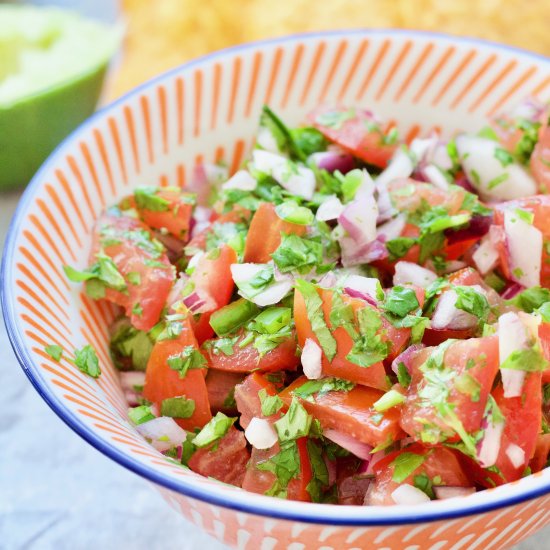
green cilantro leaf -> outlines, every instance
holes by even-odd
[[[159,212],[168,211],[170,208],[170,202],[158,195],[159,189],[160,188],[148,186],[140,186],[134,192],[134,196],[136,204],[138,208],[154,212]]]
[[[393,469],[392,481],[398,483],[402,483],[414,473],[424,462],[426,458],[424,455],[408,452],[401,452],[388,466]]]
[[[384,310],[399,317],[404,317],[411,312],[418,309],[420,305],[413,289],[409,287],[398,286],[394,286],[387,295],[383,305]]]
[[[195,409],[195,402],[193,399],[189,399],[184,396],[177,396],[179,397],[168,398],[161,401],[161,415],[174,418],[189,418],[193,416]]]
[[[327,393],[336,391],[347,392],[351,391],[355,387],[354,383],[349,381],[332,377],[329,377],[316,380],[309,380],[292,391],[293,395],[302,399],[314,401],[312,396],[316,394],[317,398],[321,397]]]
[[[541,307],[545,303],[550,301],[550,289],[538,287],[531,287],[521,292],[511,299],[507,301],[507,304],[515,306],[528,313],[532,313],[536,309]]]
[[[193,346],[189,345],[184,347],[182,351],[176,354],[170,356],[167,360],[167,364],[171,369],[179,372],[180,378],[184,378],[186,376],[188,369],[199,369],[207,367],[207,362],[201,352]]]
[[[139,406],[128,409],[128,416],[131,421],[136,425],[142,424],[156,418],[152,411],[150,406],[146,405]]]
[[[201,430],[194,438],[192,442],[196,447],[203,448],[224,437],[237,419],[236,417],[228,417],[221,412],[218,412]]]
[[[274,425],[276,431],[280,442],[285,442],[307,436],[310,430],[312,418],[307,412],[297,399],[293,399],[289,408],[285,415],[275,422]]]
[[[490,306],[486,297],[475,289],[469,286],[454,286],[453,289],[457,295],[457,300],[454,307],[476,316],[482,321],[486,321],[490,311]]]
[[[284,404],[278,395],[269,395],[264,387],[258,393],[261,405],[261,409],[262,415],[267,416],[271,416],[276,413],[282,408]]]
[[[47,354],[53,359],[58,362],[59,362],[62,356],[63,350],[60,345],[51,344],[53,345],[47,345],[44,349]]]
[[[406,366],[402,361],[398,365],[398,370],[397,375],[398,381],[401,386],[406,389],[408,388],[411,382],[411,377]]]
[[[81,372],[88,375],[93,378],[97,378],[100,376],[101,372],[97,355],[93,347],[89,344],[78,350],[74,350],[75,356],[74,362]]]
[[[279,218],[286,221],[300,225],[310,225],[314,220],[313,212],[308,208],[303,206],[299,206],[298,203],[292,200],[288,200],[276,206],[276,212]]]
[[[322,244],[309,238],[305,239],[293,234],[288,235],[283,234],[281,243],[274,253],[271,255],[279,270],[284,273],[292,271],[296,271],[301,274],[309,273],[311,269],[323,263],[323,249]]]

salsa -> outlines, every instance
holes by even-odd
[[[120,315],[111,328],[111,354],[130,406],[128,418],[155,448],[194,472],[261,494],[299,501],[363,505],[415,504],[462,496],[519,479],[547,467],[550,444],[550,154],[547,106],[528,99],[475,134],[460,133],[447,140],[434,133],[407,143],[369,111],[341,106],[319,107],[309,115],[305,126],[290,128],[265,106],[253,151],[240,170],[230,176],[223,166],[202,166],[190,187],[140,187],[102,215],[95,226],[89,267],[81,271],[65,267],[70,280],[84,283],[88,296],[120,305]],[[88,346],[80,370],[100,376],[92,348]],[[52,357],[61,351],[49,346]]]

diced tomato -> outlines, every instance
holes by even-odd
[[[548,244],[550,241],[550,195],[538,195],[501,203],[495,207],[495,214],[494,221],[496,225],[504,227],[504,212],[507,210],[521,209],[533,213],[534,215],[533,225],[542,232],[543,240],[543,245],[541,269],[541,278],[540,285],[544,287],[550,288],[550,257]],[[507,250],[505,244],[499,248],[500,256],[500,263],[503,273],[508,279],[512,279]]]
[[[306,231],[306,226],[297,224],[282,220],[276,213],[275,206],[271,203],[262,203],[252,218],[245,244],[244,258],[244,262],[253,263],[268,263],[271,259],[271,255],[279,246],[281,242],[281,233],[288,234],[294,234],[300,236],[304,235]]]
[[[185,193],[179,188],[171,187],[165,188],[158,188],[153,196],[157,198],[159,203],[152,208],[148,208],[148,202],[141,203],[136,197],[135,201],[139,216],[148,226],[154,229],[165,229],[173,236],[185,242],[189,239],[189,233],[191,218],[195,202],[193,194]]]
[[[385,168],[398,146],[397,142],[388,142],[386,134],[392,128],[388,126],[381,128],[371,113],[367,111],[358,109],[350,109],[341,106],[337,107],[320,106],[308,115],[310,122],[328,139],[367,163],[381,168]],[[332,124],[328,123],[329,117],[336,120],[340,117],[341,121]]]
[[[346,357],[353,345],[353,340],[343,327],[333,327],[330,322],[330,314],[332,306],[333,291],[324,289],[317,289],[323,301],[323,310],[325,321],[337,343],[337,353],[331,362],[323,353],[322,362],[323,374],[349,380],[361,384],[383,390],[390,389],[382,361],[366,367],[362,367],[351,362]],[[313,339],[318,343],[308,318],[304,299],[300,292],[296,289],[294,301],[294,316],[299,344],[303,347],[307,338]],[[381,334],[382,340],[388,342],[390,347],[389,357],[397,356],[410,336],[410,329],[397,329],[382,316],[382,329]],[[345,296],[341,296],[345,303],[351,304],[355,312],[362,308],[373,307],[362,300]]]
[[[207,369],[206,384],[210,406],[213,414],[220,411],[227,415],[234,415],[237,411],[234,396],[235,386],[243,381],[243,375],[236,373],[211,369]]]
[[[180,426],[187,430],[203,427],[211,418],[210,406],[205,379],[204,369],[192,369],[187,371],[185,377],[181,378],[179,373],[168,365],[167,360],[172,356],[182,352],[188,345],[198,349],[197,343],[190,326],[189,322],[185,320],[182,332],[176,339],[159,341],[154,346],[147,365],[145,384],[143,394],[145,398],[157,405],[160,411],[162,401],[168,398],[184,396],[195,401],[195,409],[193,414],[190,418],[182,419],[175,419]]]
[[[533,473],[540,471],[545,468],[548,462],[549,457],[550,453],[550,433],[545,434],[539,434],[537,437],[537,441],[534,455],[529,464],[530,467]]]
[[[459,329],[455,330],[451,329],[440,329],[426,328],[423,337],[422,342],[427,346],[436,346],[444,342],[449,339],[457,339],[464,340],[473,337],[477,331],[477,326],[469,329]]]
[[[439,447],[430,448],[417,443],[403,449],[392,453],[378,462],[374,467],[376,478],[374,483],[372,483],[367,493],[365,504],[372,505],[395,505],[392,495],[393,491],[401,484],[407,484],[414,485],[414,477],[424,474],[436,485],[444,485],[452,487],[467,487],[472,486],[472,482],[468,479],[455,452],[449,448]],[[391,464],[403,453],[410,453],[420,455],[425,457],[424,461],[405,479],[399,483],[393,480],[395,469]],[[433,482],[435,477],[437,483]]]
[[[473,238],[455,242],[451,244],[446,244],[445,249],[445,259],[448,261],[458,260],[460,258],[470,250],[475,244],[479,242],[480,238],[478,236]]]
[[[205,294],[212,298],[215,303],[212,310],[201,314],[198,320],[193,319],[192,323],[194,332],[199,344],[212,337],[214,332],[209,322],[212,313],[230,302],[233,293],[234,285],[231,273],[230,266],[238,261],[237,254],[229,245],[224,245],[218,249],[213,250],[200,258],[190,278],[190,283],[194,285],[194,290],[200,294]]]
[[[444,356],[444,367],[450,379],[442,388],[430,387],[430,393],[448,390],[448,395],[445,400],[453,409],[454,413],[466,431],[471,434],[480,429],[487,400],[499,367],[498,336],[490,336],[458,341],[450,345]],[[446,437],[437,433],[456,435],[452,429],[447,425],[430,400],[420,398],[419,394],[429,385],[420,369],[436,348],[425,348],[415,353],[411,361],[412,379],[408,391],[407,399],[402,410],[401,426],[409,435],[420,439],[422,432],[426,429],[432,437]]]
[[[174,280],[174,270],[169,261],[161,244],[153,240],[150,230],[140,221],[129,217],[104,214],[96,221],[90,263],[96,263],[96,254],[101,252],[111,258],[120,274],[124,277],[127,287],[127,291],[119,291],[105,287],[105,298],[123,307],[133,326],[140,330],[149,331],[158,321]]]
[[[538,333],[539,339],[543,354],[546,360],[550,362],[550,323],[545,322],[541,322],[538,329]],[[544,371],[542,373],[542,384],[550,383],[550,366]]]
[[[218,369],[224,371],[239,373],[247,373],[257,370],[261,372],[273,372],[281,370],[286,370],[295,371],[299,363],[299,358],[296,354],[296,337],[294,333],[287,339],[282,342],[274,349],[261,356],[252,343],[240,348],[239,344],[245,336],[241,330],[241,335],[234,345],[232,355],[227,355],[221,351],[216,354],[209,343],[215,344],[216,338],[205,343],[205,347],[209,365],[213,369]]]
[[[534,178],[538,185],[539,193],[550,193],[550,126],[544,126],[539,133],[539,140],[534,149],[530,159],[530,168]]]
[[[396,441],[406,436],[399,426],[399,407],[394,407],[381,414],[373,408],[373,404],[382,396],[383,392],[364,386],[357,385],[349,391],[332,391],[319,395],[314,395],[309,399],[299,399],[306,411],[320,422],[323,429],[334,429],[347,434],[362,442],[374,447],[392,441]],[[307,382],[307,378],[303,375],[280,393],[280,397],[289,405],[292,400],[293,392]]]
[[[266,418],[262,413],[261,408],[261,402],[258,394],[260,390],[265,389],[268,395],[272,396],[277,394],[276,386],[265,377],[257,372],[255,372],[246,377],[244,381],[235,387],[235,398],[237,405],[238,412],[240,413],[240,423],[243,428],[247,427],[253,417]],[[275,421],[279,416],[272,415]]]
[[[535,451],[538,437],[541,429],[542,415],[541,373],[537,372],[526,373],[523,387],[522,396],[513,398],[505,398],[502,385],[497,386],[493,391],[493,396],[505,419],[505,426],[502,436],[500,450],[496,465],[502,475],[503,479],[499,476],[492,477],[498,485],[520,479]],[[525,463],[516,468],[512,463],[507,453],[508,446],[512,444],[518,446],[524,451]]]
[[[241,487],[245,476],[246,466],[250,458],[244,433],[232,426],[224,437],[214,443],[209,447],[202,449],[198,449],[191,457],[188,462],[190,469],[206,477],[210,477],[225,483]]]

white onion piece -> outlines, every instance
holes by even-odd
[[[226,181],[229,177],[229,172],[227,167],[212,163],[204,163],[204,169],[207,183],[211,186],[215,186],[220,184]]]
[[[517,313],[513,312],[507,312],[499,317],[498,326],[499,352],[499,361],[501,366],[512,353],[519,350],[526,349],[529,345],[529,335],[526,327]],[[525,375],[525,371],[502,368],[500,370],[504,392],[504,397],[508,398],[521,396]]]
[[[512,465],[517,469],[521,467],[525,464],[525,453],[522,448],[515,444],[512,443],[507,446],[505,453],[509,459]]]
[[[542,234],[540,230],[519,217],[514,211],[504,211],[504,228],[509,258],[509,265],[512,276],[515,280],[527,288],[540,285],[541,261],[542,256],[543,238]]]
[[[483,200],[509,200],[534,195],[537,190],[536,183],[526,170],[514,161],[506,166],[495,156],[496,149],[502,149],[501,145],[493,140],[477,136],[462,134],[455,138],[456,147],[463,167],[469,180],[479,193]],[[506,179],[495,185],[493,182],[506,175]]]
[[[453,166],[453,161],[449,155],[448,152],[446,143],[440,141],[433,150],[432,154],[430,159],[431,163],[444,170],[450,170]]]
[[[476,487],[469,487],[439,486],[434,488],[434,492],[437,499],[440,500],[459,497],[464,497],[476,493]]]
[[[394,239],[400,237],[404,228],[406,224],[406,215],[402,213],[377,228],[377,235],[384,237],[386,241]]]
[[[267,264],[244,263],[240,264],[232,264],[230,268],[233,280],[237,285],[242,282],[248,281],[260,272],[264,270]]]
[[[499,252],[489,234],[486,234],[482,239],[480,245],[473,254],[472,258],[479,272],[484,275],[493,270],[497,266],[499,259]]]
[[[257,183],[256,181],[248,171],[244,170],[239,170],[228,180],[221,186],[225,190],[236,189],[246,191],[252,191],[256,189]]]
[[[304,374],[309,379],[319,379],[322,375],[322,351],[320,347],[313,339],[307,338],[301,353],[301,362]]]
[[[443,274],[449,274],[464,268],[467,267],[467,263],[462,261],[456,260],[450,260],[452,261],[447,261],[445,264],[445,269],[443,270]]]
[[[325,221],[334,220],[338,218],[344,209],[344,206],[336,195],[331,195],[324,200],[319,207],[316,214],[316,219],[321,221]]]
[[[271,448],[278,440],[277,434],[270,422],[268,420],[256,417],[253,417],[246,428],[244,434],[246,439],[254,448],[262,450]]]
[[[293,285],[293,280],[290,276],[287,280],[276,282],[270,285],[262,292],[250,299],[252,302],[261,307],[275,304],[281,301],[292,289]]]
[[[179,445],[186,440],[187,434],[175,421],[172,417],[159,417],[136,426],[136,430],[145,438],[150,441],[151,445],[157,450],[162,452]]]
[[[377,223],[382,223],[387,221],[394,217],[397,212],[397,210],[393,207],[390,195],[385,185],[377,185],[377,202],[379,213]]]
[[[260,126],[257,132],[256,137],[256,141],[259,146],[266,151],[275,153],[279,153],[279,148],[277,142],[274,135],[268,128],[264,126]]]
[[[273,170],[277,167],[288,163],[288,159],[282,155],[263,150],[255,149],[252,153],[252,163],[254,167],[261,172],[271,175]]]
[[[375,301],[379,301],[378,293],[381,288],[380,281],[376,278],[371,278],[353,274],[349,274],[343,281],[343,285],[346,289],[350,289],[362,294],[366,294]]]
[[[180,302],[182,297],[182,293],[189,280],[189,276],[183,273],[180,273],[179,277],[174,284],[171,289],[166,302],[169,308],[169,311],[173,313],[175,310],[175,306]]]
[[[391,493],[391,496],[395,503],[399,505],[415,505],[430,502],[430,498],[421,490],[409,484],[402,484]]]
[[[427,180],[431,183],[436,187],[443,190],[448,190],[449,186],[449,183],[445,177],[442,172],[435,164],[430,164],[423,168],[423,172]]]
[[[432,152],[435,148],[438,142],[438,138],[434,135],[426,138],[416,138],[412,140],[409,147],[410,151],[414,154],[415,158],[420,161],[427,157],[431,157]]]
[[[347,434],[337,430],[331,429],[327,429],[322,432],[324,436],[356,456],[364,460],[370,460],[371,456],[372,447],[359,441],[355,438]]]
[[[458,330],[471,328],[476,326],[478,322],[478,318],[474,315],[457,308],[455,306],[458,296],[455,291],[451,289],[442,293],[438,301],[431,320],[431,327],[435,329],[449,329]]]
[[[191,231],[191,239],[197,235],[205,229],[210,226],[210,217],[212,213],[212,209],[204,206],[197,205],[194,210],[193,216],[194,224]]]
[[[316,181],[314,172],[310,169],[299,165],[292,167],[288,162],[283,165],[281,164],[272,169],[271,175],[282,187],[291,193],[299,196],[307,200],[312,200],[315,189]]]
[[[422,288],[426,288],[437,279],[436,273],[411,262],[403,261],[398,261],[395,266],[395,273],[393,279],[393,285],[413,284]]]
[[[478,446],[477,453],[477,459],[479,463],[483,468],[487,468],[493,466],[496,462],[500,451],[502,435],[504,428],[504,422],[495,423],[494,424],[490,418],[487,420],[488,424],[484,432],[483,438]]]
[[[378,206],[372,195],[365,193],[358,193],[355,199],[346,205],[344,209],[338,218],[339,224],[347,231],[349,235],[359,246],[373,241],[377,237],[376,225],[378,214]]]
[[[195,268],[201,259],[205,254],[205,252],[201,250],[194,254],[190,259],[188,263],[188,268],[191,269]]]
[[[415,167],[411,159],[410,155],[401,148],[399,148],[391,159],[389,164],[383,172],[377,177],[375,182],[377,188],[383,187],[387,187],[388,184],[397,179],[408,178],[412,173]]]
[[[145,372],[141,371],[121,371],[119,374],[122,390],[134,392],[136,386],[140,387],[144,386],[145,382]]]

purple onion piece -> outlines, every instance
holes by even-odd
[[[480,238],[487,234],[493,221],[493,215],[486,216],[478,215],[474,215],[470,221],[468,227],[454,231],[452,229],[445,232],[447,238],[448,244],[452,244],[475,238]]]
[[[394,359],[391,366],[392,371],[396,374],[398,373],[398,367],[400,363],[403,363],[407,369],[408,373],[412,374],[411,369],[412,371],[411,364],[412,356],[418,351],[426,347],[422,344],[415,344],[409,347]]]

